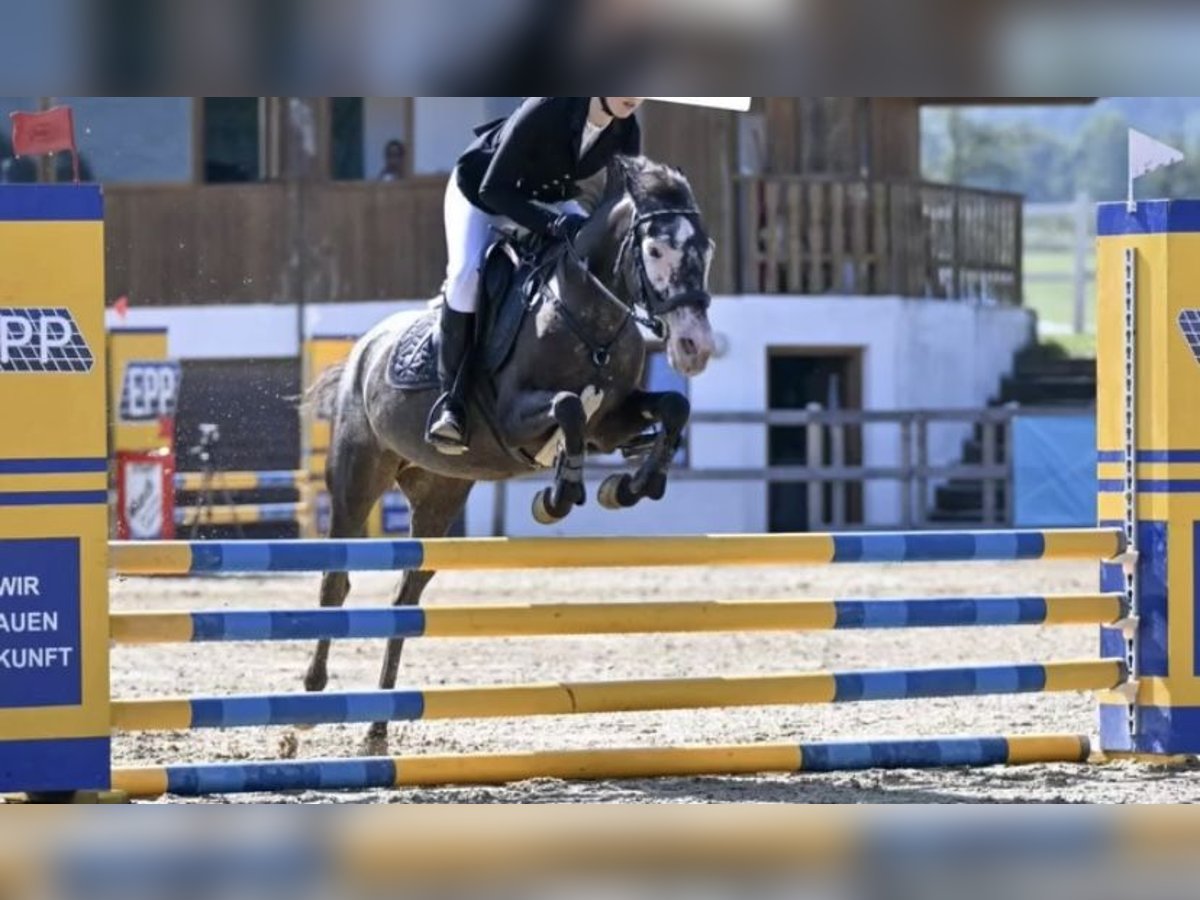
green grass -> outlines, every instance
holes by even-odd
[[[1027,251],[1024,256],[1023,263],[1025,275],[1025,305],[1037,313],[1042,339],[1047,342],[1059,344],[1073,356],[1092,356],[1095,352],[1094,321],[1094,289],[1089,286],[1086,333],[1081,335],[1070,334],[1074,304],[1073,285],[1070,277],[1074,270],[1073,254],[1068,251]],[[1067,276],[1065,280],[1042,281],[1028,276],[1051,275]],[[1089,259],[1089,268],[1094,263]]]
[[[1079,358],[1094,358],[1096,354],[1096,344],[1095,335],[1086,333],[1081,335],[1063,334],[1044,335],[1042,339],[1043,343],[1060,346],[1070,357]]]
[[[1073,256],[1068,252],[1025,251],[1023,264],[1025,273],[1071,275],[1073,271]]]

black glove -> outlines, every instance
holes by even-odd
[[[550,234],[553,238],[573,244],[581,231],[589,221],[588,217],[577,213],[564,213],[553,222],[550,229]]]

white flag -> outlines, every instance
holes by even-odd
[[[1134,211],[1136,207],[1133,190],[1135,179],[1167,166],[1180,162],[1185,158],[1183,153],[1134,129],[1128,129],[1128,187],[1127,206],[1130,211]]]
[[[751,97],[649,97],[645,99],[679,104],[743,112],[749,111],[751,107]]]

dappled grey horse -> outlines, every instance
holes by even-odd
[[[411,535],[416,538],[443,537],[462,511],[474,482],[503,480],[551,468],[554,482],[535,497],[533,516],[543,524],[555,523],[586,500],[583,465],[588,450],[607,454],[620,450],[641,462],[634,472],[609,476],[597,492],[603,507],[617,509],[664,497],[669,469],[690,413],[688,399],[678,393],[641,390],[647,347],[642,328],[662,334],[670,366],[687,377],[702,373],[713,351],[707,282],[713,250],[687,179],[676,169],[640,157],[620,160],[609,169],[591,221],[579,238],[580,254],[563,244],[516,272],[517,254],[507,243],[489,253],[482,279],[488,290],[472,372],[469,451],[456,457],[441,454],[423,440],[426,419],[437,395],[434,365],[437,306],[415,320],[403,313],[383,321],[356,343],[345,364],[325,371],[311,390],[309,400],[331,416],[332,428],[326,475],[331,504],[330,538],[359,537],[373,505],[395,484],[405,494],[411,509]],[[328,572],[323,577],[319,601],[324,608],[342,606],[351,586],[346,573]],[[329,641],[319,641],[305,677],[306,690],[321,691],[326,686]],[[393,603],[415,605],[434,572],[405,572]],[[379,683],[380,689],[394,689],[403,641],[388,642]],[[374,723],[368,734],[367,751],[385,751],[387,723]],[[524,268],[535,272],[527,288]]]

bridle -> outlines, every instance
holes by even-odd
[[[631,290],[635,305],[640,306],[655,320],[683,305],[696,305],[706,310],[711,301],[707,293],[699,290],[688,291],[666,299],[651,284],[646,269],[644,255],[640,253],[633,253],[634,265],[626,273],[627,280],[632,279]],[[694,208],[667,208],[642,212],[636,212],[629,228],[619,247],[613,270],[614,278],[620,278],[625,267],[625,261],[635,247],[640,245],[645,236],[645,227],[657,219],[682,217],[688,219],[699,229],[700,212]]]
[[[623,275],[630,284],[632,303],[624,302],[594,274],[570,242],[563,242],[564,253],[577,265],[601,296],[620,307],[623,313],[622,320],[608,341],[598,344],[589,338],[587,331],[558,297],[558,307],[570,329],[589,349],[593,364],[598,368],[605,368],[611,356],[610,350],[632,320],[662,340],[667,332],[661,317],[683,305],[692,304],[707,309],[712,299],[701,290],[688,291],[669,299],[663,297],[650,282],[643,254],[631,251],[645,238],[644,227],[658,218],[688,216],[698,227],[700,214],[696,208],[668,208],[635,214],[628,230],[619,247],[613,270],[614,279],[619,280]],[[626,259],[632,259],[635,263],[626,270]]]

